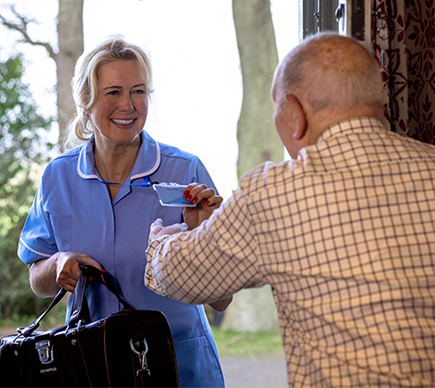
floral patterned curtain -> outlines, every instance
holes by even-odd
[[[434,0],[374,0],[375,10],[373,14],[372,31],[372,39],[374,51],[382,66],[383,71],[385,102],[385,115],[391,125],[391,130],[427,143],[435,144],[435,9]]]

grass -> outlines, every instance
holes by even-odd
[[[280,334],[278,331],[269,332],[247,333],[243,333],[230,329],[225,330],[216,328],[212,328],[218,351],[220,355],[249,356],[255,357],[256,356],[283,354],[284,352]],[[16,317],[15,319],[9,320],[0,320],[0,328],[10,328],[10,334],[16,333],[15,328],[20,327],[24,327],[33,322],[36,317]],[[42,323],[40,329],[45,330],[49,328],[64,325],[63,318],[59,314],[54,317],[47,316]]]
[[[248,356],[252,357],[268,355],[284,354],[281,338],[279,331],[251,333],[242,333],[235,330],[225,330],[216,328],[212,328],[213,333],[220,356],[221,355]]]

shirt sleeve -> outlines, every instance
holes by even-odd
[[[192,231],[181,233],[171,236],[164,236],[150,244],[147,250],[147,266],[145,276],[145,284],[151,289],[158,293],[183,302],[193,304],[208,303],[225,298],[244,288],[262,287],[265,283],[259,272],[260,262],[256,254],[258,250],[258,245],[242,191],[238,189],[231,198],[215,211],[211,218]]]
[[[51,256],[58,251],[50,221],[49,216],[44,209],[43,191],[41,186],[38,190],[36,195],[19,240],[18,249],[18,256],[25,264],[31,264],[37,261]]]
[[[198,183],[207,185],[207,187],[212,187],[216,192],[218,195],[218,191],[208,171],[205,166],[199,158],[198,158],[195,165],[196,169],[196,180]]]

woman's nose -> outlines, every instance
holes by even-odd
[[[129,113],[134,110],[134,105],[130,94],[129,93],[125,93],[120,102],[120,106],[119,108],[122,112]]]

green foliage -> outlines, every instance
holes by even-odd
[[[45,301],[39,299],[40,306],[37,306],[38,309],[37,314],[29,315],[21,315],[15,314],[11,317],[7,319],[0,319],[0,336],[14,333],[16,328],[25,327],[36,320],[46,309],[48,304],[52,299]],[[39,330],[47,330],[65,325],[66,309],[67,311],[66,304],[67,297],[65,296],[61,303],[56,306],[50,312],[40,323]]]
[[[253,356],[260,356],[278,354],[284,354],[282,340],[279,331],[267,331],[255,333],[243,333],[232,329],[224,330],[216,328],[212,328],[213,333],[218,350],[220,355]]]
[[[0,275],[0,318],[7,319],[17,314],[29,314],[38,313],[35,309],[45,304],[33,295],[29,285],[27,267],[17,257],[16,253],[19,237],[36,191],[35,177],[43,164],[47,162],[47,153],[54,145],[45,143],[44,136],[51,125],[52,119],[45,118],[38,113],[38,107],[31,94],[27,85],[22,82],[23,68],[22,56],[18,56],[0,63],[0,264],[2,269]]]

